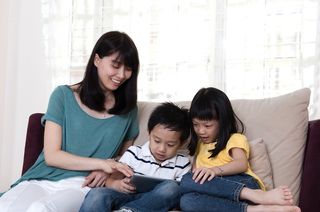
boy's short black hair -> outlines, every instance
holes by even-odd
[[[190,131],[190,125],[188,111],[187,109],[181,108],[171,102],[165,102],[156,107],[152,112],[149,118],[148,123],[148,132],[150,133],[155,126],[158,125],[163,125],[164,127],[173,131],[180,132],[180,141],[183,142],[189,137]]]

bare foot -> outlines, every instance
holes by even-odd
[[[247,212],[301,212],[301,210],[300,208],[296,206],[280,205],[249,205],[247,208]]]
[[[293,197],[290,190],[287,186],[280,186],[276,188],[269,191],[256,190],[245,188],[241,191],[240,198],[243,199],[249,200],[257,204],[268,205],[292,205],[293,203]]]

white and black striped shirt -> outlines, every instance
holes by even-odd
[[[164,161],[160,164],[156,161],[150,151],[149,146],[149,142],[146,142],[142,147],[138,146],[133,146],[129,147],[127,151],[123,155],[120,159],[120,162],[126,163],[128,165],[133,169],[134,173],[160,178],[180,181],[183,175],[187,173],[191,168],[191,164],[189,160],[188,156],[182,155],[183,154],[178,154],[172,158]]]

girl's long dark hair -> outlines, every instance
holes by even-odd
[[[240,126],[240,132],[243,133],[244,129],[244,125],[234,112],[230,101],[226,94],[220,90],[212,87],[207,88],[203,88],[198,91],[194,97],[191,103],[190,110],[190,121],[195,118],[201,120],[206,120],[208,121],[213,120],[217,120],[219,124],[219,131],[217,137],[217,142],[215,148],[211,150],[211,157],[215,157],[219,152],[225,148],[228,141],[231,135],[238,132],[238,123]],[[193,127],[191,127],[191,141],[189,146],[190,154],[194,155],[196,148],[198,140],[197,134],[195,132]]]
[[[104,111],[105,96],[103,90],[100,85],[96,65],[95,67],[94,61],[96,53],[101,58],[108,56],[114,53],[119,53],[119,60],[126,66],[131,68],[132,72],[131,77],[122,84],[118,89],[113,92],[115,99],[115,106],[107,111],[111,114],[124,114],[136,107],[137,103],[137,79],[139,67],[139,58],[137,49],[131,38],[125,33],[117,31],[110,31],[101,36],[96,43],[93,49],[86,68],[83,80],[78,83],[79,87],[76,91],[78,92],[82,103],[91,109],[98,111]]]

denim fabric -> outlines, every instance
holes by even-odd
[[[220,177],[214,177],[211,181],[207,181],[203,184],[195,183],[192,179],[192,175],[190,172],[183,176],[180,185],[180,189],[182,196],[180,202],[180,208],[184,211],[230,211],[234,212],[238,211],[242,212],[246,210],[248,203],[245,201],[239,200],[240,193],[244,186],[253,189],[258,189],[260,188],[256,180],[252,177],[250,175],[244,174],[233,175]]]
[[[164,181],[156,186],[152,191],[143,193],[128,194],[119,192],[111,189],[105,188],[94,188],[90,190],[85,199],[81,207],[79,212],[100,211],[110,211],[118,209],[123,208],[129,209],[135,212],[166,212],[170,209],[178,206],[180,196],[178,183],[171,181]]]

